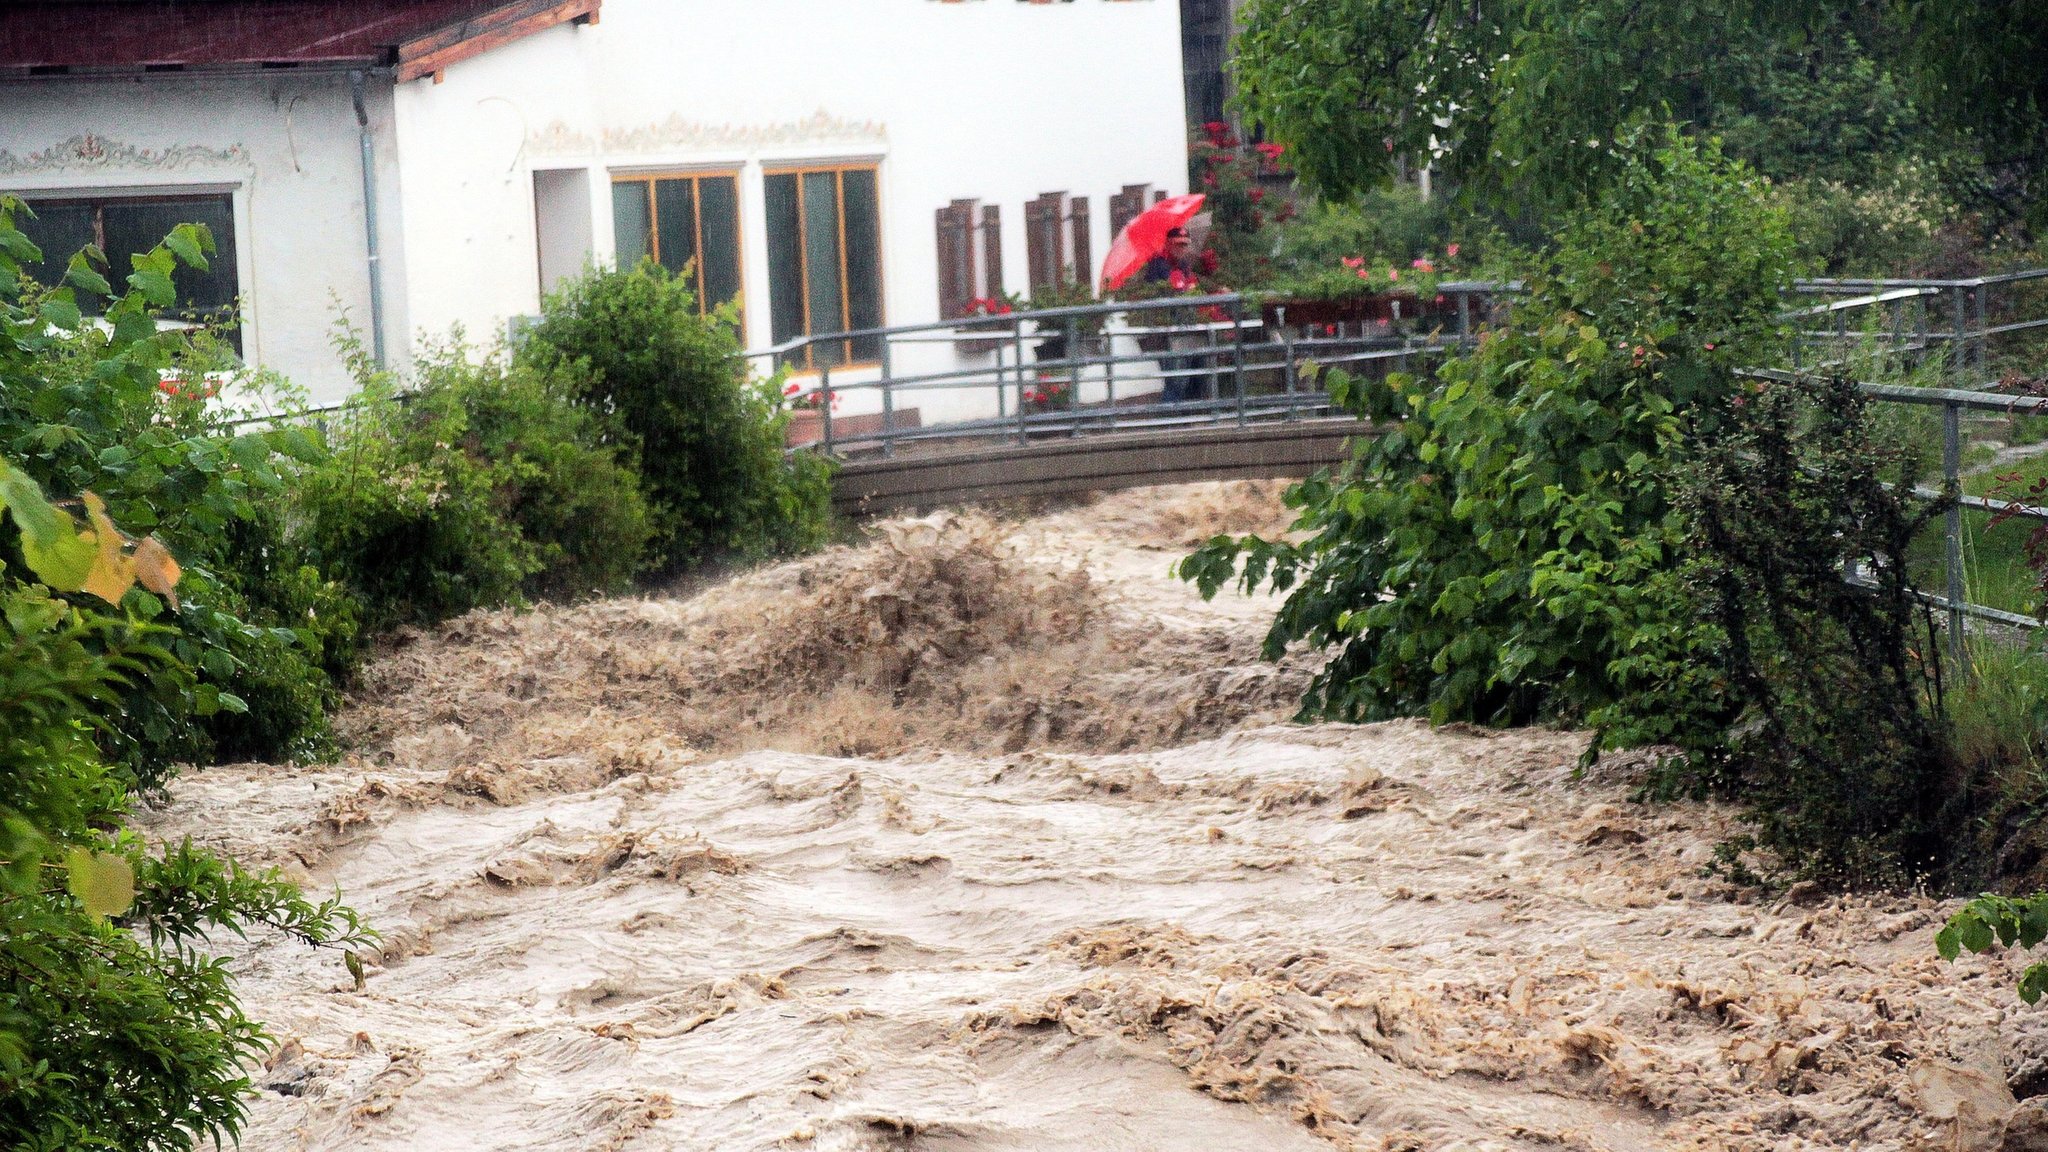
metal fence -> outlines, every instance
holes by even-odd
[[[813,349],[859,337],[880,350],[878,363],[863,366],[827,365],[797,378],[792,401],[819,404],[819,450],[843,455],[890,454],[915,446],[1124,432],[1191,424],[1300,419],[1333,411],[1323,374],[1335,366],[1356,372],[1421,371],[1468,346],[1523,286],[1518,282],[1446,282],[1418,315],[1304,324],[1237,294],[1102,304],[804,337],[746,355],[760,364],[779,366],[814,355]],[[2023,628],[2040,626],[2032,617],[1968,602],[1964,583],[1965,509],[2048,521],[2048,509],[1961,494],[1965,413],[2048,416],[2048,397],[1994,392],[2002,341],[2048,325],[2048,268],[1964,279],[1816,279],[1797,282],[1795,293],[1819,301],[1785,314],[1795,333],[1791,365],[1752,373],[1767,380],[1842,369],[1874,354],[1913,364],[1938,356],[1949,378],[1972,388],[1927,388],[1864,383],[1861,390],[1877,401],[1940,408],[1943,431],[1942,489],[1921,488],[1921,495],[1954,498],[1944,523],[1945,589],[1919,596],[1948,614],[1952,655],[1966,666],[1965,616]],[[905,420],[906,402],[932,393],[980,395],[989,414],[936,422]],[[908,349],[933,344],[977,349],[986,357],[908,374],[893,371]],[[863,417],[834,416],[834,397],[872,394]]]

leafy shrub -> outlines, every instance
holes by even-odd
[[[1742,847],[1761,847],[1795,875],[1885,881],[1926,874],[1942,863],[1939,823],[1959,792],[1926,675],[1906,569],[1910,542],[1933,512],[1908,494],[1920,463],[1885,444],[1853,384],[1761,384],[1738,377],[1736,365],[1767,363],[1783,348],[1775,319],[1793,265],[1786,221],[1758,183],[1715,153],[1668,137],[1653,153],[1632,158],[1599,210],[1567,232],[1507,329],[1486,333],[1473,356],[1446,364],[1433,380],[1339,381],[1338,398],[1384,426],[1342,479],[1315,478],[1290,494],[1311,537],[1301,544],[1219,538],[1180,564],[1207,595],[1231,579],[1290,592],[1266,641],[1271,656],[1300,641],[1339,650],[1313,681],[1303,712],[1355,720],[1407,715],[1502,724],[1556,721],[1596,727],[1596,749],[1654,743],[1681,749],[1652,780],[1652,791],[1718,791],[1747,801],[1754,831],[1725,847],[1724,862],[1740,868]],[[1850,588],[1841,575],[1852,559],[1877,589]]]
[[[244,1113],[242,1063],[260,1052],[265,1037],[233,1000],[224,967],[201,951],[207,933],[270,926],[312,943],[349,946],[370,938],[353,913],[335,901],[313,905],[275,874],[256,876],[187,844],[152,857],[136,834],[117,831],[128,810],[129,775],[104,761],[94,735],[127,714],[129,699],[193,699],[202,685],[165,645],[190,636],[144,618],[142,604],[176,605],[181,580],[167,548],[153,535],[129,546],[96,493],[77,491],[90,528],[84,529],[17,466],[0,461],[0,503],[14,528],[0,535],[0,1146],[34,1151],[94,1147],[176,1151],[234,1136]],[[13,281],[19,266],[40,256],[11,223],[17,205],[0,198],[0,385],[18,442],[24,409],[50,400],[51,379],[62,379],[80,327],[70,289],[24,296]],[[152,388],[165,347],[147,313],[161,292],[154,252],[140,259],[128,293],[112,299],[109,330],[91,349],[92,381],[126,399],[136,384]],[[56,432],[38,439],[45,468],[84,467],[60,453],[111,408],[59,396],[58,413],[79,413],[78,423],[46,422]],[[131,477],[127,501],[164,524],[198,524],[219,508],[194,515]],[[112,291],[85,260],[74,260],[71,278],[104,296]],[[203,236],[186,231],[174,241],[196,254]],[[187,478],[201,496],[219,495],[213,485]],[[155,483],[177,483],[175,466]]]
[[[297,486],[295,539],[312,566],[342,582],[360,601],[361,625],[372,632],[401,623],[433,622],[478,607],[516,603],[531,595],[565,599],[624,589],[640,566],[651,531],[649,512],[634,476],[600,440],[597,418],[572,400],[557,380],[530,368],[474,359],[459,338],[421,354],[409,393],[398,398],[391,379],[367,370],[351,337],[342,341],[358,368],[363,390],[350,402],[328,462],[303,474]],[[300,572],[299,585],[315,596],[314,577]]]
[[[655,512],[657,569],[672,573],[720,552],[751,554],[816,547],[826,539],[829,515],[829,463],[811,453],[784,457],[781,396],[775,383],[749,380],[734,332],[735,316],[728,308],[702,319],[688,286],[649,260],[632,269],[597,269],[569,282],[545,301],[542,319],[526,335],[514,359],[521,368],[542,377],[572,382],[579,398],[601,415],[611,440],[629,451]]]
[[[1603,206],[1567,233],[1508,328],[1488,333],[1473,356],[1447,363],[1432,381],[1333,378],[1333,393],[1355,413],[1388,423],[1342,479],[1315,479],[1293,490],[1305,543],[1219,538],[1180,564],[1207,595],[1231,579],[1290,592],[1265,643],[1272,657],[1298,642],[1339,650],[1311,684],[1303,713],[1353,720],[1409,715],[1500,724],[1550,720],[1612,724],[1610,743],[1634,743],[1678,735],[1613,708],[1645,675],[1660,676],[1700,640],[1665,587],[1684,526],[1672,499],[1669,464],[1681,451],[1688,427],[1734,388],[1733,367],[1764,351],[1790,269],[1785,223],[1739,167],[1675,139],[1638,154]]]
[[[1919,460],[1874,435],[1866,401],[1853,382],[1782,383],[1732,397],[1726,419],[1706,425],[1686,468],[1679,502],[1684,513],[1687,605],[1713,631],[1715,643],[1696,652],[1696,668],[1728,683],[1727,698],[1741,708],[1721,737],[1693,741],[1690,759],[1669,767],[1666,780],[1705,785],[1742,798],[1749,805],[1752,841],[1808,877],[1901,881],[1936,873],[1954,847],[1944,833],[1944,809],[1965,799],[1940,722],[1927,703],[1940,694],[1938,648],[1925,609],[1914,600],[1905,563],[1910,543],[1942,506],[1910,495]],[[1872,587],[1852,586],[1842,575],[1852,564]]]
[[[313,753],[328,745],[326,710],[335,697],[302,621],[287,621],[265,605],[269,586],[238,574],[238,567],[277,541],[271,513],[283,490],[282,468],[320,456],[318,442],[300,429],[237,430],[204,396],[202,382],[217,379],[226,362],[208,333],[158,332],[153,316],[172,301],[170,275],[179,260],[203,264],[212,241],[203,229],[188,225],[173,231],[162,246],[132,258],[131,290],[119,297],[98,270],[105,258],[90,249],[73,257],[63,286],[16,285],[14,264],[0,265],[13,310],[40,322],[15,331],[17,357],[0,364],[0,445],[29,475],[61,498],[97,491],[116,522],[155,532],[187,567],[184,594],[175,610],[141,591],[133,610],[176,628],[166,643],[196,676],[130,686],[102,741],[145,787],[155,784],[176,760],[206,761],[221,755],[280,757]],[[17,259],[34,249],[14,226],[21,206],[0,200],[0,250]],[[79,291],[107,299],[103,326],[85,321],[76,302]]]

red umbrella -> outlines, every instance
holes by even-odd
[[[1114,240],[1103,265],[1100,288],[1106,293],[1121,286],[1150,260],[1166,249],[1168,231],[1182,226],[1200,211],[1205,199],[1203,193],[1166,198],[1129,221]]]

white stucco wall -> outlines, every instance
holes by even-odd
[[[271,72],[232,78],[203,78],[161,74],[121,79],[46,78],[0,82],[0,191],[29,194],[105,194],[113,191],[230,192],[234,195],[240,287],[244,297],[244,355],[251,363],[283,372],[323,402],[344,396],[350,385],[329,343],[337,298],[361,328],[368,324],[369,292],[357,125],[346,76],[330,73]],[[367,96],[379,158],[388,331],[403,335],[405,263],[388,85],[370,85]],[[65,143],[89,134],[99,140],[83,150]],[[117,274],[127,272],[125,254],[114,253]]]
[[[597,25],[556,27],[447,68],[440,81],[372,79],[368,94],[377,157],[386,341],[399,367],[414,339],[461,325],[476,343],[494,341],[510,318],[537,311],[543,273],[613,256],[610,181],[617,174],[709,168],[738,170],[749,347],[771,342],[762,165],[857,161],[878,163],[885,320],[896,325],[937,319],[934,210],[963,197],[1001,206],[1006,288],[1026,288],[1025,202],[1052,190],[1090,198],[1093,258],[1108,250],[1108,197],[1130,183],[1179,192],[1187,179],[1177,0],[1080,0],[1042,5],[996,0],[607,0]],[[231,191],[235,198],[247,356],[331,402],[350,387],[329,345],[335,299],[365,328],[370,311],[358,134],[345,74],[265,72],[232,77],[51,78],[0,82],[0,191],[88,193],[139,187]],[[950,345],[901,344],[893,365],[899,374],[953,363]],[[538,230],[536,188],[542,212],[587,211],[589,220]],[[89,133],[107,143],[100,157],[79,157],[61,145]],[[846,411],[873,408],[875,398],[848,392]],[[947,415],[928,394],[927,419]]]
[[[405,309],[414,327],[435,332],[459,323],[475,336],[500,332],[507,318],[536,310],[539,286],[533,171],[565,168],[589,182],[592,256],[612,256],[610,180],[614,173],[720,167],[739,171],[748,345],[769,344],[768,263],[761,184],[762,164],[873,159],[879,161],[885,314],[892,325],[937,319],[934,211],[959,197],[1002,205],[1006,287],[1025,289],[1024,203],[1049,190],[1090,197],[1094,260],[1109,247],[1108,197],[1130,183],[1184,191],[1186,156],[1177,0],[1086,0],[1044,5],[1005,0],[607,0],[598,25],[558,27],[446,69],[440,84],[426,78],[397,86],[395,98],[408,268]],[[918,367],[902,358],[950,362],[950,348],[906,344],[894,366],[899,373]],[[852,410],[870,406],[849,393]]]

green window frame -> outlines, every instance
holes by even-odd
[[[650,256],[672,274],[685,277],[695,296],[700,315],[708,316],[718,307],[743,295],[743,264],[737,172],[708,172],[615,175],[611,183],[617,266],[627,268]]]
[[[878,168],[872,162],[773,168],[764,173],[764,194],[770,276],[771,341],[777,345],[804,335],[878,328],[884,326]],[[803,371],[828,366],[875,364],[881,359],[882,338],[865,336],[811,345],[785,362]]]

